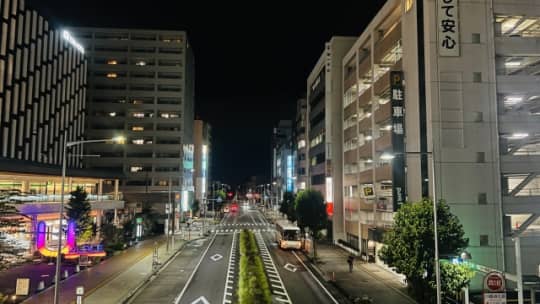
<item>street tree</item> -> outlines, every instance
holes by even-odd
[[[420,303],[434,303],[436,296],[436,285],[434,255],[433,202],[427,198],[419,202],[404,204],[394,215],[394,227],[384,235],[384,245],[379,254],[380,258],[388,265],[406,276],[410,294]],[[440,256],[458,256],[468,245],[468,239],[464,237],[464,230],[457,217],[450,212],[450,208],[443,200],[437,206],[437,215],[438,241]],[[474,273],[462,265],[456,265],[449,263],[441,263],[441,291],[444,296],[452,296],[466,286]]]
[[[315,239],[317,238],[319,231],[323,229],[327,226],[328,218],[326,212],[326,208],[322,194],[318,191],[312,190],[303,190],[297,194],[295,202],[295,208],[298,225],[303,231],[307,227],[314,238],[313,247],[315,260],[317,256],[316,252]]]
[[[71,192],[70,195],[69,201],[65,207],[67,216],[71,220],[76,221],[77,231],[77,243],[83,243],[87,242],[91,240],[93,236],[93,225],[92,220],[90,215],[91,207],[90,203],[87,199],[87,194],[82,187],[77,187],[76,190]]]
[[[200,204],[199,200],[195,199],[193,202],[192,207],[191,205],[191,210],[194,215],[198,213],[200,209]]]
[[[285,216],[286,216],[288,220],[292,222],[296,221],[295,201],[296,197],[294,193],[290,192],[285,192],[280,207],[279,211]]]

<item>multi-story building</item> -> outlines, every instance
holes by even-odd
[[[127,137],[127,145],[115,147],[105,145],[95,145],[87,147],[86,153],[102,155],[99,159],[89,159],[86,164],[92,168],[113,168],[123,171],[126,177],[122,182],[121,187],[129,203],[165,203],[168,198],[167,192],[193,191],[192,168],[183,167],[192,163],[194,106],[194,57],[185,31],[172,31],[96,28],[72,28],[74,35],[85,48],[89,63],[88,113],[87,128],[87,137],[91,139],[123,134]]]
[[[114,214],[114,223],[119,223],[118,210],[125,207],[118,191],[118,180],[121,172],[88,170],[82,169],[82,145],[75,145],[67,150],[66,160],[67,170],[64,187],[62,187],[61,169],[65,144],[83,140],[87,83],[87,62],[83,46],[66,30],[56,29],[39,13],[26,7],[24,1],[6,0],[0,3],[0,113],[0,201],[2,205],[2,223],[18,217],[22,225],[17,224],[15,229],[8,225],[0,228],[4,240],[14,246],[13,252],[21,250],[17,255],[22,256],[35,253],[37,226],[43,222],[48,235],[47,240],[54,247],[58,242],[57,234],[61,225],[59,211],[62,191],[67,201],[70,192],[80,186],[87,192],[92,207],[91,214],[98,226],[106,213]],[[6,212],[5,202],[16,206],[18,214]],[[114,145],[106,142],[107,147]]]
[[[347,239],[351,247],[365,254],[375,256],[375,250],[380,244],[380,232],[392,224],[392,214],[405,200],[416,201],[427,195],[445,200],[463,224],[474,263],[515,274],[515,250],[511,234],[522,233],[521,254],[524,274],[538,274],[540,242],[534,232],[538,227],[537,217],[540,211],[534,202],[539,196],[537,158],[539,153],[537,136],[538,116],[538,69],[540,26],[540,4],[536,1],[487,0],[477,1],[408,1],[391,0],[386,3],[358,39],[343,60],[343,139],[344,187]]]
[[[306,137],[307,115],[307,102],[305,98],[302,98],[297,100],[297,106],[293,140],[293,151],[295,155],[295,170],[293,177],[295,181],[295,191],[303,190],[307,188],[307,165],[308,165],[306,157],[307,146]]]
[[[293,127],[292,120],[280,120],[273,131],[272,154],[272,183],[271,187],[272,199],[276,199],[280,202],[285,191],[293,192],[294,188],[293,171],[294,173],[294,160],[292,150],[292,131]]]
[[[199,200],[202,205],[203,199],[207,198],[209,183],[211,179],[210,171],[211,157],[211,127],[209,123],[201,120],[194,120],[194,133],[193,137],[194,143],[194,167],[195,189],[195,199]]]
[[[342,59],[356,39],[349,37],[334,37],[325,44],[325,48],[317,63],[307,79],[307,154],[308,188],[320,191],[323,195],[327,204],[327,209],[332,223],[333,241],[345,238],[343,221],[342,202],[342,117],[342,89]]]

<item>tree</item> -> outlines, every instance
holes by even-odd
[[[76,190],[71,192],[70,195],[69,201],[65,208],[68,218],[75,221],[77,226],[77,242],[82,243],[87,242],[91,240],[93,236],[93,224],[92,220],[90,216],[91,206],[87,198],[87,194],[82,187],[77,187]]]
[[[294,193],[290,192],[285,192],[280,207],[279,212],[286,216],[288,220],[292,222],[296,221],[295,201],[295,197]]]
[[[406,276],[410,293],[421,303],[435,303],[436,289],[434,265],[433,202],[427,198],[419,202],[404,204],[395,215],[393,229],[387,232],[384,237],[384,245],[379,254],[380,258],[387,264]],[[468,245],[468,239],[464,237],[464,230],[457,217],[450,212],[450,207],[442,200],[437,206],[438,226],[438,241],[440,256],[458,256]],[[452,296],[468,283],[472,277],[471,271],[467,270],[464,266],[447,263],[441,263],[441,290],[444,296]]]
[[[326,208],[322,194],[318,191],[312,190],[305,190],[298,193],[295,202],[295,207],[298,224],[298,226],[304,230],[307,226],[312,234],[314,239],[317,237],[319,231],[326,227],[328,219],[326,212]],[[315,242],[313,242],[314,256],[316,259],[316,251]]]

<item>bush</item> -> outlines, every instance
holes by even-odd
[[[237,294],[238,294],[238,300],[240,304],[250,304],[254,303],[269,304],[271,303],[271,294],[269,284],[264,269],[263,263],[261,258],[259,255],[259,250],[253,232],[247,230],[243,230],[240,235],[240,259],[239,282]]]

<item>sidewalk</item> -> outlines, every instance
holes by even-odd
[[[354,263],[353,272],[349,273],[349,267],[347,263],[348,252],[334,245],[322,244],[317,243],[317,254],[319,262],[316,266],[326,281],[330,282],[334,276],[335,280],[335,286],[351,298],[360,298],[366,295],[373,299],[373,303],[417,303],[406,294],[406,287],[401,283],[399,277],[378,265],[364,262],[357,259]]]
[[[108,304],[117,302],[104,297],[119,299],[124,296],[140,283],[151,273],[152,267],[152,256],[154,249],[157,243],[159,261],[162,263],[176,251],[184,242],[176,235],[175,247],[166,252],[166,236],[161,236],[147,240],[143,241],[119,254],[108,259],[97,265],[80,272],[60,282],[60,303],[73,303],[76,301],[75,288],[83,285],[86,298],[99,299],[100,304],[104,303],[104,298]],[[42,292],[27,298],[23,303],[28,304],[36,304],[51,303],[53,298],[54,290],[54,286],[46,285],[50,287]],[[85,304],[89,302],[85,299]],[[98,303],[95,299],[93,303]],[[120,277],[122,281],[118,281]]]

